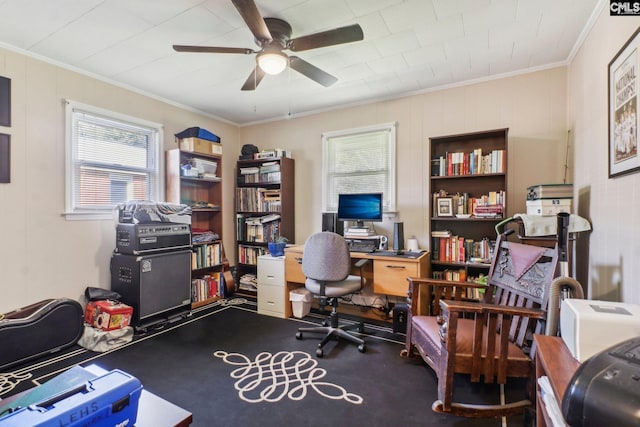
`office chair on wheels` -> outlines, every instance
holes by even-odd
[[[332,307],[329,323],[325,320],[322,327],[309,327],[299,328],[296,334],[296,339],[303,339],[303,333],[322,333],[326,335],[318,345],[316,357],[323,357],[323,348],[326,343],[333,338],[343,338],[354,343],[358,344],[358,350],[363,353],[367,350],[364,340],[348,332],[354,329],[361,333],[365,332],[363,322],[357,324],[340,326],[337,309],[339,297],[355,293],[362,289],[365,279],[361,276],[350,275],[351,267],[351,260],[348,245],[343,236],[330,232],[320,232],[310,236],[305,244],[302,262],[302,270],[306,277],[305,287],[314,294],[320,296],[321,305],[328,304]],[[355,266],[361,269],[369,260],[361,260]]]

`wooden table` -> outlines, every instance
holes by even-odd
[[[560,406],[566,390],[573,375],[581,363],[572,356],[561,337],[539,335],[535,334],[534,339],[536,346],[536,423],[537,427],[554,426],[545,409],[545,405],[541,398],[540,387],[537,383],[537,379],[543,376],[547,376],[550,382],[557,401]]]

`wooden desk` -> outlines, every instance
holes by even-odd
[[[540,388],[537,383],[537,379],[545,375],[548,377],[557,401],[560,406],[566,390],[573,375],[581,363],[574,359],[561,337],[539,335],[535,334],[534,339],[536,346],[536,423],[537,427],[553,426],[553,425],[545,410],[545,406],[540,393]]]
[[[376,254],[376,252],[370,253],[351,252],[351,260],[368,259],[372,261],[365,269],[364,274],[368,283],[372,283],[374,293],[379,294],[406,297],[408,289],[407,277],[428,277],[430,273],[430,253],[425,251],[415,258],[399,256],[387,256]],[[306,278],[302,271],[301,265],[303,253],[303,245],[290,247],[285,249],[285,276],[286,286],[284,287],[285,301],[289,301],[289,291],[304,285]],[[285,304],[285,317],[290,317],[292,313],[291,304]]]

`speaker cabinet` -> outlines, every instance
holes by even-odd
[[[403,222],[394,222],[394,230],[393,249],[396,253],[400,253],[404,251],[404,239]]]
[[[407,326],[408,312],[409,309],[407,304],[400,303],[393,306],[393,332],[396,333],[400,332],[402,333],[406,333]]]
[[[329,212],[330,213],[322,213],[322,231],[327,231],[335,233],[340,235],[344,235],[344,221],[339,221],[337,217],[337,213],[333,213]]]
[[[178,251],[136,256],[116,253],[111,258],[111,289],[121,294],[123,302],[133,307],[133,323],[138,326],[144,320],[167,313],[175,311],[189,311],[191,302],[191,249]]]

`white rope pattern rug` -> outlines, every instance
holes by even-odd
[[[216,351],[214,355],[230,365],[239,366],[230,373],[231,378],[236,379],[234,386],[242,400],[252,403],[267,402],[277,402],[285,398],[296,401],[304,399],[309,390],[313,390],[319,395],[329,399],[337,400],[341,399],[354,404],[360,404],[364,401],[361,396],[349,392],[339,385],[319,380],[327,376],[327,370],[319,368],[317,360],[307,353],[302,351],[283,351],[273,354],[266,352],[259,353],[253,361],[243,354],[237,353],[228,353],[224,351]]]

